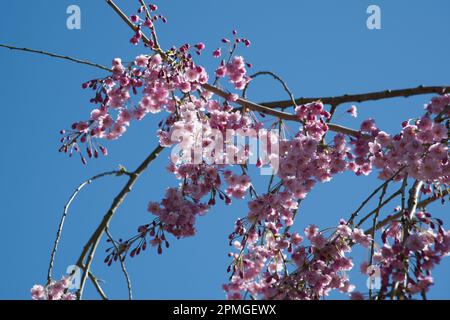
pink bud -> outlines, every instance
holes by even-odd
[[[132,22],[137,23],[138,23],[140,19],[139,16],[135,15],[132,15],[130,18]]]
[[[200,51],[205,49],[205,44],[201,42],[195,45],[195,47]]]
[[[217,58],[221,56],[221,49],[219,48],[213,51],[213,57]]]

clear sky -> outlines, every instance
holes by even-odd
[[[397,0],[293,1],[214,1],[208,0],[184,1],[164,0],[157,4],[170,23],[159,27],[159,36],[164,47],[204,41],[209,52],[218,46],[221,38],[235,29],[252,41],[252,47],[241,52],[253,65],[254,71],[271,70],[283,77],[297,96],[325,96],[427,85],[449,85],[450,71],[449,58],[450,2],[446,0],[418,1]],[[2,244],[0,271],[0,299],[28,299],[31,285],[45,282],[49,256],[63,206],[74,189],[81,181],[97,173],[114,169],[121,164],[132,171],[156,145],[155,133],[160,116],[148,117],[142,122],[134,123],[121,139],[107,144],[110,155],[82,165],[78,158],[71,159],[57,152],[59,145],[59,130],[70,126],[72,122],[87,118],[90,112],[90,92],[81,91],[81,82],[106,75],[100,70],[36,55],[0,49],[1,138],[0,143],[0,240]],[[0,1],[0,42],[66,54],[108,65],[115,56],[129,62],[144,49],[129,45],[130,31],[102,0],[43,0],[39,1]],[[217,206],[204,217],[198,218],[196,237],[171,242],[171,248],[160,257],[153,250],[127,262],[136,298],[225,298],[221,286],[227,279],[226,268],[229,262],[227,236],[232,230],[235,219],[247,214],[245,202],[235,202],[232,207]],[[107,178],[84,189],[71,208],[56,260],[55,277],[64,274],[67,266],[74,263],[87,239],[124,183],[124,178]],[[375,176],[357,178],[350,174],[344,174],[323,185],[317,186],[304,202],[295,226],[299,231],[312,221],[323,228],[335,225],[341,217],[347,217],[378,183]],[[117,213],[110,229],[114,236],[125,238],[135,233],[137,226],[152,220],[146,209],[147,201],[160,201],[167,186],[176,186],[176,180],[164,170],[168,155],[167,150],[142,177]],[[342,106],[336,117],[337,122],[355,128],[366,117],[376,117],[379,127],[386,131],[399,132],[401,121],[419,115],[430,97],[396,99],[358,105],[360,116],[356,120],[345,114],[346,106]],[[103,264],[105,244],[102,240],[93,269],[111,298],[126,298],[126,287],[118,264],[108,268]],[[287,95],[270,79],[255,80],[248,97],[257,102],[285,99]],[[450,298],[450,259],[442,262],[433,273],[437,282],[429,294],[429,298]],[[382,15],[382,30],[368,30],[366,9],[371,4],[380,5]],[[82,30],[68,30],[66,8],[74,3],[81,8]],[[135,12],[139,1],[116,0],[129,15]],[[448,216],[448,208],[435,204],[429,208],[438,217]],[[359,290],[367,291],[356,265],[352,273]],[[212,58],[206,56],[198,60],[213,72]],[[86,298],[98,298],[89,284]],[[365,256],[365,252],[355,252],[356,259]]]

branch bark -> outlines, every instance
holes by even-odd
[[[320,100],[324,104],[336,106],[340,104],[353,102],[358,103],[369,101],[373,101],[392,98],[402,97],[406,98],[412,96],[430,94],[444,94],[450,92],[450,86],[422,86],[422,85],[415,88],[400,89],[394,90],[388,90],[359,94],[347,94],[339,96],[321,97],[303,97],[295,99],[295,103],[298,105],[309,103]],[[294,105],[291,100],[281,100],[283,101],[264,102],[259,104],[269,108],[286,108]]]
[[[74,62],[80,64],[82,64],[94,67],[105,70],[110,72],[112,71],[111,69],[99,64],[90,62],[91,61],[82,60],[68,56],[52,53],[40,50],[31,49],[27,48],[21,48],[13,46],[8,45],[0,44],[0,47],[7,48],[11,50],[23,51],[26,52],[35,53],[52,57],[66,60]]]
[[[144,172],[152,161],[157,157],[164,147],[158,145],[140,165],[135,171],[131,173],[127,182],[120,192],[114,199],[109,209],[103,218],[101,222],[95,231],[85,245],[81,254],[77,261],[77,265],[82,268],[85,266],[83,276],[81,280],[80,288],[78,294],[78,298],[81,299],[88,274],[98,245],[102,236],[109,224],[117,209],[122,203],[136,182],[142,172]],[[86,260],[86,263],[83,262],[89,251],[89,254]]]
[[[126,174],[122,171],[109,171],[96,175],[89,179],[81,183],[75,190],[64,207],[60,222],[58,228],[53,248],[51,254],[49,265],[47,279],[49,285],[52,279],[52,272],[54,264],[55,257],[58,247],[64,225],[68,212],[70,206],[80,191],[86,186],[90,184],[94,181],[100,178],[111,175],[117,175]]]

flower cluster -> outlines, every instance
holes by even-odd
[[[150,202],[148,206],[148,211],[157,216],[162,225],[163,229],[168,232],[179,238],[191,236],[195,234],[195,220],[197,215],[202,215],[207,211],[208,207],[207,205],[199,203],[195,203],[187,200],[184,196],[181,190],[172,188],[167,189],[165,198],[160,203]]]
[[[442,257],[447,256],[450,252],[450,231],[444,230],[441,219],[433,219],[428,212],[419,211],[411,223],[411,227],[404,226],[401,221],[393,221],[383,233],[382,238],[383,245],[375,253],[373,257],[374,264],[380,268],[381,278],[381,287],[379,291],[379,296],[410,297],[416,294],[426,293],[433,283],[433,279],[431,275],[431,270],[441,261]],[[367,263],[362,266],[363,271],[368,270]]]
[[[352,259],[347,257],[355,240],[364,245],[372,241],[369,235],[365,235],[358,229],[352,230],[343,219],[340,224],[329,238],[314,225],[308,226],[305,230],[305,236],[309,241],[309,245],[304,244],[303,237],[296,233],[279,233],[274,225],[266,225],[261,239],[255,231],[250,232],[246,239],[247,251],[243,254],[243,244],[235,242],[236,248],[240,250],[240,254],[231,254],[234,262],[233,273],[230,283],[223,285],[229,299],[241,299],[245,294],[249,294],[254,298],[261,297],[267,299],[299,299],[303,300],[318,299],[329,294],[330,290],[338,290],[345,293],[350,293],[356,288],[350,283],[346,272],[352,269],[353,265]],[[293,270],[289,275],[289,269]],[[290,269],[288,264],[293,265]]]
[[[52,281],[45,286],[39,285],[34,285],[31,289],[31,295],[33,300],[76,300],[76,295],[69,291],[72,281],[72,276],[67,276],[58,281]]]
[[[404,167],[403,172],[399,173],[396,179],[398,180],[406,176],[416,179],[446,185],[450,184],[450,163],[448,153],[448,129],[445,124],[441,122],[442,116],[450,114],[450,108],[448,104],[450,100],[450,95],[443,95],[432,100],[426,107],[427,113],[419,119],[414,121],[410,120],[403,122],[401,133],[392,136],[378,129],[373,119],[368,119],[361,124],[361,132],[367,135],[352,141],[355,158],[352,168],[355,172],[359,170],[366,175],[371,172],[373,166],[381,170],[379,177],[383,179],[389,179]]]
[[[293,140],[285,140],[280,142],[280,168],[278,174],[282,181],[284,187],[298,199],[303,199],[317,182],[326,182],[331,180],[332,176],[347,169],[348,148],[346,145],[344,136],[337,134],[334,138],[334,146],[329,146],[321,145],[320,142],[308,135],[299,134]]]
[[[221,65],[216,71],[216,77],[222,77],[227,76],[229,80],[234,86],[236,89],[240,90],[244,89],[247,84],[251,79],[246,75],[247,71],[246,68],[246,64],[243,57],[239,56],[234,56],[229,63],[225,64],[223,60]]]

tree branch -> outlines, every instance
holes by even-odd
[[[107,227],[108,229],[109,224],[117,209],[122,203],[136,182],[142,172],[145,171],[148,166],[159,154],[164,148],[164,147],[158,145],[136,170],[130,174],[128,181],[119,193],[114,199],[111,206],[103,218],[101,222],[95,231],[85,245],[81,254],[76,264],[81,267],[83,266],[83,262],[89,250],[90,251],[85,264],[85,271],[79,288],[78,298],[81,300],[87,276],[86,274],[90,269],[94,255],[100,240]]]
[[[99,294],[103,300],[108,300],[107,296],[106,295],[101,287],[99,283],[99,280],[94,276],[92,272],[89,271],[89,277],[94,285],[94,286]]]
[[[450,191],[450,188],[447,188],[447,189],[443,191],[439,194],[436,194],[418,203],[417,207],[421,208],[425,208],[426,206],[439,199],[441,199],[446,196],[449,195]]]
[[[301,122],[299,118],[296,115],[273,109],[255,103],[242,98],[238,98],[235,102],[241,106],[250,110],[263,113],[269,115],[271,115],[280,119],[297,122]],[[330,130],[335,132],[353,136],[358,137],[362,135],[359,131],[355,130],[342,126],[336,124],[328,123],[327,125]],[[203,84],[202,87],[207,90],[223,98],[228,98],[229,94],[209,84]]]
[[[347,224],[351,225],[356,217],[357,217],[362,208],[381,190],[398,176],[398,174],[406,167],[404,166],[403,166],[392,176],[373,191],[361,204],[352,214]]]
[[[21,48],[8,45],[0,44],[0,47],[7,48],[11,50],[23,51],[33,53],[35,53],[52,57],[67,60],[73,62],[90,66],[105,70],[111,72],[112,70],[106,67],[99,64],[90,62],[85,60],[82,60],[68,56],[47,52],[45,51],[26,48]]]
[[[251,80],[261,75],[269,75],[271,76],[280,83],[285,91],[289,96],[291,100],[293,106],[296,106],[295,99],[293,94],[289,88],[284,80],[276,74],[270,71],[260,71],[250,76]],[[242,95],[245,100],[246,98],[246,93],[251,82],[248,82],[245,86]]]
[[[89,179],[81,183],[75,190],[64,207],[63,212],[59,225],[51,254],[48,270],[47,280],[48,285],[52,279],[52,272],[54,264],[55,257],[62,232],[65,220],[67,216],[69,207],[80,191],[87,185],[100,178],[111,175],[120,175],[125,173],[122,171],[109,171],[96,175]]]
[[[132,288],[131,281],[125,266],[125,262],[124,261],[125,257],[122,258],[121,252],[120,251],[108,228],[105,229],[107,235],[113,244],[114,247],[117,252],[118,253],[122,271],[124,275],[127,285],[129,300],[131,300],[133,299],[132,292]]]
[[[447,189],[443,191],[441,195],[437,196],[432,196],[428,198],[417,203],[417,207],[420,208],[424,208],[428,205],[435,201],[444,197],[450,193],[450,189]],[[391,222],[400,218],[403,214],[401,211],[397,213],[388,217],[381,221],[376,225],[376,230],[378,230],[385,226]],[[371,232],[372,228],[364,232],[367,232],[365,233]]]
[[[404,97],[406,98],[412,96],[430,94],[444,94],[450,92],[450,86],[420,86],[413,88],[391,90],[387,90],[375,92],[359,94],[351,94],[353,95],[346,94],[341,96],[319,97],[302,97],[294,100],[297,105],[309,103],[320,100],[322,103],[336,106],[340,104],[354,102],[361,103],[361,102],[381,100],[391,98]],[[291,100],[284,100],[282,101],[264,102],[259,104],[271,108],[286,108],[294,105]]]

